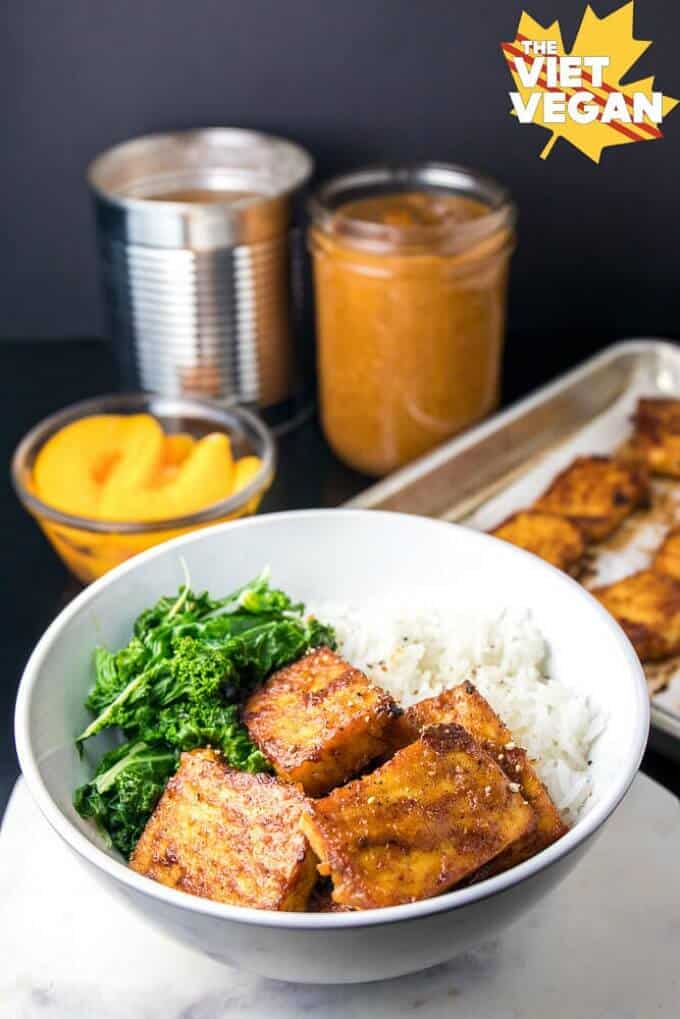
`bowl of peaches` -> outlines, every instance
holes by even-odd
[[[78,579],[87,584],[134,555],[171,538],[208,525],[254,514],[275,474],[275,444],[267,427],[256,415],[243,408],[224,408],[200,399],[139,394],[107,395],[75,404],[41,421],[19,443],[12,460],[12,480],[19,499],[33,516],[64,563]]]

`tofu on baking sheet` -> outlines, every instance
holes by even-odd
[[[643,398],[639,400],[634,418],[634,433],[628,448],[630,453],[639,461],[644,462],[650,471],[656,474],[673,477],[680,477],[680,400],[669,398]]]
[[[300,823],[320,861],[319,872],[332,878],[334,903],[356,909],[376,908],[428,898],[451,888],[535,828],[534,812],[494,760],[464,729],[453,724],[428,727],[418,740],[396,753],[389,761],[371,773],[331,792],[325,799],[310,801]]]
[[[268,774],[255,775],[229,768],[215,750],[198,750],[182,754],[179,769],[169,782],[132,855],[130,865],[134,870],[163,884],[194,895],[229,904],[270,910],[303,911],[317,878],[316,859],[298,824],[307,800],[296,785],[282,783]]]
[[[326,646],[309,653],[295,663],[276,672],[246,702],[242,716],[251,738],[270,761],[277,775],[286,780],[300,782],[308,796],[320,796],[353,777],[371,761],[385,752],[385,729],[399,710],[390,696]]]
[[[676,527],[669,532],[661,545],[658,549],[651,565],[653,570],[663,573],[680,580],[680,527]]]
[[[664,659],[680,652],[680,580],[654,569],[640,571],[612,584],[591,591],[624,629],[642,662]]]
[[[536,815],[536,827],[523,840],[519,840],[488,864],[485,876],[507,869],[534,855],[561,837],[568,829],[545,787],[538,776],[525,750],[515,744],[512,733],[472,683],[464,682],[435,696],[416,703],[406,710],[403,716],[395,721],[393,728],[395,740],[404,745],[414,740],[429,726],[441,724],[456,724],[461,726],[493,756],[510,781],[517,784]]]
[[[608,457],[599,456],[579,457],[555,478],[544,494],[533,505],[534,510],[565,517],[578,527],[588,541],[600,541],[610,535],[634,509],[647,503],[649,498],[649,487],[646,471],[638,465],[623,463]]]
[[[568,519],[554,514],[530,510],[516,513],[490,532],[492,535],[531,552],[567,573],[576,575],[579,571],[585,551],[585,543],[583,535],[578,527]]]

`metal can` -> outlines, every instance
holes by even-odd
[[[305,312],[303,249],[296,214],[300,194],[314,167],[310,154],[292,142],[256,132],[232,128],[214,128],[146,136],[123,143],[101,154],[88,168],[88,181],[93,193],[100,257],[112,336],[125,387],[172,395],[203,395],[226,405],[237,402],[257,406],[273,426],[292,423],[303,411],[309,392],[303,336]]]

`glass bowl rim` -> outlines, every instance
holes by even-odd
[[[93,533],[126,535],[151,534],[161,531],[180,529],[218,521],[242,508],[252,498],[266,488],[273,478],[276,466],[276,449],[271,431],[258,415],[240,406],[223,407],[213,402],[194,396],[169,396],[148,392],[109,393],[70,404],[41,420],[26,433],[16,446],[11,461],[11,476],[14,489],[21,503],[36,517],[45,517],[52,523]],[[170,404],[177,415],[185,414],[210,420],[227,432],[236,425],[245,426],[255,434],[261,445],[257,454],[263,462],[252,480],[237,493],[189,514],[150,521],[109,521],[67,513],[44,502],[25,487],[22,476],[26,469],[29,456],[37,451],[58,428],[88,415],[142,410],[154,414],[153,404]],[[164,412],[159,405],[156,413],[160,416],[171,416],[170,411]]]

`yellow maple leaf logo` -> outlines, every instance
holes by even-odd
[[[588,4],[585,10],[572,50],[565,52],[559,21],[545,28],[524,11],[521,16],[514,41],[500,44],[517,90],[513,112],[535,110],[530,120],[551,132],[551,136],[541,153],[541,158],[547,158],[559,137],[563,138],[598,164],[603,150],[607,147],[660,139],[664,135],[658,123],[679,103],[677,99],[654,92],[654,76],[622,85],[621,80],[652,43],[633,38],[634,0],[608,15],[600,19]],[[577,107],[579,120],[567,112],[560,124],[545,114],[545,93],[551,93],[549,100],[584,102],[586,94],[594,118],[584,123],[583,105]],[[580,86],[568,87],[556,75],[562,57],[583,58]],[[555,58],[552,68],[538,57],[529,74],[528,66],[545,43]],[[642,108],[648,111],[655,95],[660,116],[656,118],[638,112],[645,97],[650,103]],[[606,68],[603,72],[589,63],[606,57]],[[612,114],[615,101],[620,115]],[[525,115],[521,122],[529,122]],[[543,94],[537,101],[536,93]]]

